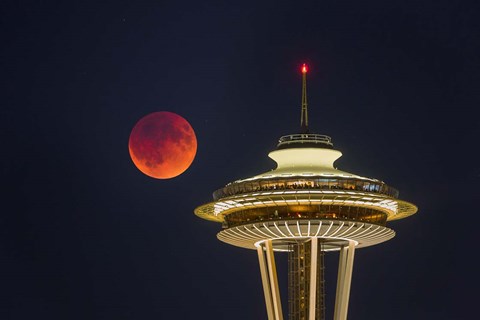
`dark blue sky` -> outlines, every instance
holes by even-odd
[[[473,1],[252,1],[163,1],[84,1],[76,3],[69,1],[2,1],[0,24],[1,161],[2,207],[0,218],[0,319],[138,320],[159,319],[266,319],[256,253],[221,243],[215,237],[221,226],[199,219],[192,213],[195,207],[211,200],[211,193],[231,181],[263,172],[275,167],[267,155],[281,135],[299,132],[301,88],[300,64],[307,61],[311,71],[308,76],[309,116],[311,131],[332,136],[335,147],[345,154],[337,163],[339,169],[382,180],[399,190],[401,198],[419,205],[418,215],[389,224],[398,234],[392,241],[356,252],[348,319],[469,319],[477,304],[471,291],[478,288],[476,253],[480,175],[479,157],[480,49],[479,5]],[[139,173],[130,159],[127,146],[131,129],[142,116],[155,111],[174,111],[188,120],[198,134],[198,153],[190,169],[176,179],[158,181]],[[336,265],[327,272],[329,287],[335,280]]]

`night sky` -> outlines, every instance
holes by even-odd
[[[478,151],[480,135],[480,6],[474,1],[196,1],[85,1],[3,1],[0,5],[1,180],[0,243],[0,319],[101,320],[198,319],[267,319],[256,252],[223,244],[215,238],[221,226],[194,216],[193,209],[211,200],[212,192],[229,182],[274,169],[275,163],[267,157],[281,135],[300,132],[301,63],[309,63],[308,86],[310,130],[331,136],[335,147],[344,154],[335,164],[341,170],[379,179],[400,190],[400,197],[419,206],[417,215],[387,224],[398,233],[392,241],[356,251],[349,310],[349,320],[472,319],[478,308],[478,243],[480,172]],[[179,177],[162,181],[148,177],[135,168],[128,151],[128,137],[137,120],[155,111],[173,111],[188,120],[196,132],[199,150],[191,167]],[[327,269],[327,299],[332,299],[336,267],[334,253]],[[286,256],[277,257],[281,275],[286,267]]]

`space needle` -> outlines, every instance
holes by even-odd
[[[382,181],[339,170],[333,164],[343,154],[333,147],[332,139],[328,136],[309,132],[308,120],[307,89],[306,83],[307,67],[304,63],[302,67],[302,96],[300,126],[300,133],[281,136],[276,148],[268,154],[277,164],[276,169],[251,177],[235,181],[213,192],[213,201],[197,207],[194,211],[200,218],[221,223],[222,229],[217,235],[218,239],[228,244],[257,251],[268,320],[284,320],[275,259],[275,253],[284,252],[288,255],[288,320],[325,320],[324,256],[327,252],[339,251],[338,271],[334,309],[334,320],[346,320],[347,316],[355,249],[376,245],[391,239],[395,236],[395,232],[386,226],[387,222],[405,218],[417,212],[417,207],[413,204],[399,199],[397,190]]]

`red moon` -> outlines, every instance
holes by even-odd
[[[186,119],[174,113],[165,111],[150,113],[139,120],[134,127],[131,132],[129,140],[129,152],[132,160],[137,168],[146,175],[158,179],[167,179],[175,177],[181,174],[189,168],[195,157],[197,149],[197,140],[193,129]]]

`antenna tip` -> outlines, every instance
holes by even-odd
[[[302,73],[305,74],[307,73],[308,69],[307,70],[307,65],[304,63],[302,66]]]

